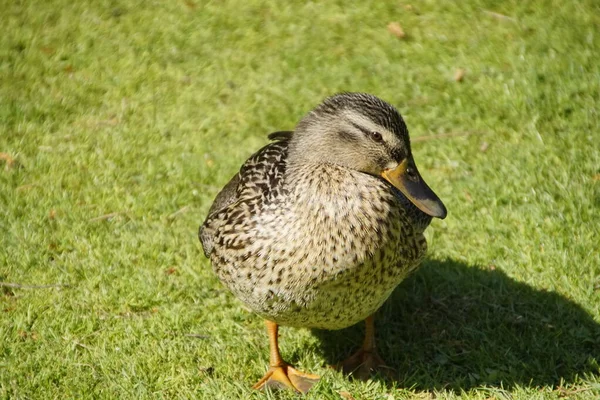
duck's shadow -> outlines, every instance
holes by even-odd
[[[441,389],[466,390],[484,385],[510,388],[515,385],[530,386],[554,386],[572,382],[580,375],[600,372],[600,327],[581,306],[557,293],[535,289],[512,279],[501,271],[469,266],[455,261],[431,261],[427,262],[414,274],[400,285],[376,316],[376,331],[379,353],[396,372],[392,375],[399,385],[422,390]],[[341,331],[314,331],[324,354],[330,364],[334,364],[352,353],[362,341],[363,323]]]

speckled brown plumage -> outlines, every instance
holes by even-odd
[[[279,132],[271,137],[277,140],[265,146],[246,161],[239,172],[217,197],[200,231],[200,237],[205,253],[222,282],[244,303],[266,319],[282,325],[329,329],[341,329],[365,319],[379,308],[395,288],[420,262],[427,249],[423,233],[435,212],[424,213],[418,206],[421,202],[406,196],[380,176],[380,172],[398,166],[404,160],[413,164],[407,130],[403,120],[393,107],[373,96],[362,94],[341,94],[328,99],[304,118],[294,132]]]

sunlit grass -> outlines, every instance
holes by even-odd
[[[358,399],[425,398],[594,398],[600,394],[600,123],[600,6],[594,1],[476,2],[278,2],[122,1],[69,2],[59,1],[0,2],[0,73],[0,317],[0,398],[295,398],[292,394],[259,393],[249,388],[265,372],[268,348],[261,319],[251,314],[216,280],[195,236],[215,195],[251,153],[267,142],[268,132],[293,128],[300,117],[328,95],[344,90],[370,92],[396,105],[407,121],[419,170],[449,208],[448,219],[434,222],[428,232],[431,253],[421,269],[399,287],[380,313],[377,325],[381,352],[396,371],[396,381],[353,382],[326,368],[359,345],[362,326],[337,333],[282,328],[281,348],[285,358],[304,369],[324,376],[307,397],[339,399],[343,391]],[[407,36],[399,39],[387,30],[388,23],[398,21]],[[461,82],[454,79],[457,69],[466,71]]]

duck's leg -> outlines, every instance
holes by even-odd
[[[271,321],[265,320],[266,325],[269,338],[270,352],[270,365],[269,369],[260,381],[253,386],[254,389],[261,389],[266,387],[273,388],[289,388],[305,394],[319,379],[319,376],[300,372],[285,362],[281,357],[278,346],[278,325]]]
[[[350,374],[359,379],[365,380],[369,378],[373,371],[382,371],[388,374],[391,370],[386,364],[382,358],[378,354],[376,350],[375,340],[374,319],[373,315],[372,315],[365,319],[366,328],[364,341],[361,349],[345,360],[339,365],[340,368],[344,374]]]

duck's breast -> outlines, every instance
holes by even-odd
[[[271,201],[261,200],[260,207],[255,201],[239,208],[244,216],[252,215],[242,223],[231,224],[220,233],[226,238],[211,257],[221,279],[236,295],[256,312],[283,325],[336,329],[346,327],[363,319],[378,309],[404,277],[417,265],[425,253],[426,243],[422,233],[415,230],[397,193],[385,182],[375,177],[334,166],[315,166],[307,171],[296,170],[292,185],[287,181],[288,189],[282,197]]]

